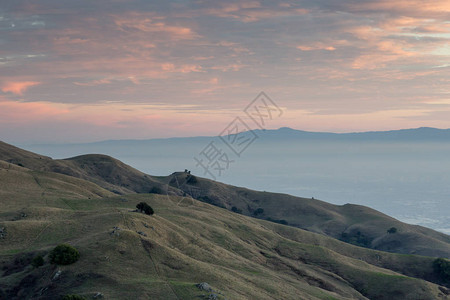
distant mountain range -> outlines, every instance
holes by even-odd
[[[412,129],[408,129],[385,131],[373,131],[365,132],[343,133],[315,132],[297,130],[287,127],[283,127],[276,130],[257,130],[266,136],[275,137],[291,138],[314,139],[352,140],[383,140],[392,141],[397,140],[401,141],[410,140],[427,140],[446,141],[450,141],[450,129],[440,129],[428,127],[423,127]]]
[[[253,130],[261,139],[293,139],[298,140],[302,139],[307,140],[337,140],[348,141],[352,140],[401,141],[437,141],[450,142],[450,129],[441,129],[429,127],[423,127],[411,129],[407,129],[384,131],[373,131],[345,133],[319,132],[314,132],[294,129],[287,127],[282,127],[278,129],[257,129]],[[190,137],[153,138],[149,139],[130,139],[108,140],[84,143],[73,143],[51,144],[55,146],[60,145],[114,145],[137,144],[157,142],[174,142],[181,141],[200,142],[216,137],[214,136],[194,136]],[[38,147],[42,145],[50,145],[48,144],[21,144],[21,146],[28,146]]]

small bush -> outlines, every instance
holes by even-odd
[[[398,231],[396,227],[392,227],[386,231],[388,232],[386,233],[392,234],[396,233]]]
[[[268,221],[269,221],[280,224],[284,225],[288,225],[288,222],[286,220],[282,219],[273,219],[269,217],[265,219]]]
[[[357,246],[364,247],[368,248],[371,244],[373,239],[365,235],[359,231],[355,232],[357,233],[348,233],[342,232],[340,240]]]
[[[252,213],[256,216],[264,213],[264,209],[260,208],[257,209]]]
[[[44,265],[44,258],[40,255],[35,256],[32,260],[31,265],[36,268],[37,268]]]
[[[197,199],[203,202],[209,203],[212,204],[214,203],[213,199],[212,199],[207,196],[199,196]]]
[[[60,244],[51,251],[49,257],[51,262],[56,264],[65,265],[71,264],[75,262],[79,259],[80,255],[77,249],[69,245],[64,244]]]
[[[231,212],[232,210],[233,212],[241,214],[242,212],[242,210],[234,206],[231,208]]]
[[[155,187],[152,188],[149,192],[149,193],[158,194],[162,194],[162,192],[161,188],[155,186]]]
[[[71,294],[73,295],[69,294],[64,296],[63,295],[62,300],[87,300],[87,298],[79,295]]]
[[[193,175],[188,175],[186,182],[186,183],[191,184],[196,184],[198,182],[197,178]]]
[[[433,267],[436,273],[445,281],[450,281],[450,260],[449,260],[442,258],[438,258],[433,261]]]
[[[150,206],[145,202],[141,202],[137,204],[136,207],[139,211],[144,213],[148,215],[153,215],[154,213],[154,211],[151,206]]]

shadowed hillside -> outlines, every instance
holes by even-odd
[[[4,143],[0,143],[0,159],[9,162],[38,171],[49,171],[87,180],[96,184],[105,189],[117,194],[142,193],[154,192],[162,194],[191,196],[198,200],[250,216],[300,228],[314,232],[323,234],[360,246],[380,250],[408,254],[415,254],[450,258],[450,236],[424,227],[406,224],[370,208],[362,206],[349,204],[341,206],[330,204],[319,200],[296,197],[290,195],[256,191],[228,185],[207,179],[196,177],[184,172],[176,172],[166,177],[156,177],[145,174],[113,158],[103,155],[85,155],[63,160],[56,160],[29,152]],[[387,233],[390,228],[395,228],[396,233]],[[196,178],[195,182],[188,180],[190,176]]]
[[[150,191],[152,187],[159,184],[149,176],[113,158],[105,155],[85,155],[63,160],[52,160],[51,158],[39,155],[23,150],[2,142],[0,142],[0,160],[8,162],[37,171],[45,171],[58,173],[87,180],[95,183],[108,190],[117,194],[136,193],[145,193]]]
[[[90,298],[100,293],[106,299],[195,299],[215,294],[220,299],[444,299],[449,292],[447,288],[433,283],[445,284],[433,270],[431,258],[411,255],[407,256],[371,250],[353,246],[325,236],[278,224],[244,216],[195,200],[188,206],[179,205],[181,197],[150,194],[133,194],[122,196],[111,196],[102,188],[85,181],[47,172],[40,173],[6,163],[1,163],[1,183],[9,179],[9,206],[1,211],[0,227],[6,234],[0,241],[0,298],[11,299],[55,299],[66,294],[79,294]],[[78,262],[67,266],[57,266],[49,263],[49,251],[59,243],[69,243],[82,253]],[[156,214],[151,217],[134,211],[135,205],[143,200],[155,208]],[[37,268],[30,265],[36,254],[44,257],[44,265]],[[206,281],[213,291],[202,291],[194,285]],[[60,180],[70,182],[65,186],[59,186]],[[31,174],[36,175],[28,180]]]
[[[110,157],[91,155],[65,160],[54,160],[24,151],[5,144],[0,144],[0,231],[0,299],[54,299],[66,294],[77,294],[92,297],[100,293],[107,299],[199,299],[213,294],[221,299],[448,299],[450,282],[433,268],[434,257],[403,255],[358,247],[326,236],[334,234],[328,221],[336,224],[347,223],[364,228],[397,226],[399,232],[388,234],[392,236],[410,230],[408,226],[368,208],[353,205],[335,206],[320,201],[237,188],[200,178],[189,179],[190,174],[182,172],[161,179],[143,174]],[[49,263],[49,251],[61,242],[75,246],[81,253],[80,260],[72,265],[58,266]],[[136,193],[139,188],[162,187],[166,184],[171,185],[169,195]],[[308,231],[276,223],[282,218],[296,226],[294,216],[301,211],[304,217],[303,226],[308,227]],[[134,211],[136,204],[144,200],[154,208],[156,215],[150,216]],[[441,235],[425,236],[427,229],[420,228],[411,235],[419,242],[421,229],[425,237],[441,242]],[[38,254],[44,258],[44,266],[34,267],[30,264]],[[187,197],[178,196],[184,190],[189,191],[204,202]],[[290,205],[293,212],[277,210],[277,204]],[[194,285],[206,281],[211,289],[202,290]],[[119,196],[110,191],[121,186],[124,194]],[[271,210],[271,222],[259,219],[266,218]],[[217,206],[222,206],[242,213],[234,213]],[[259,207],[256,219],[241,214],[254,215]],[[436,244],[431,244],[428,249],[434,249]],[[367,224],[370,215],[373,220]]]
[[[187,179],[190,175],[182,172],[178,172],[169,176],[173,186],[181,189],[199,200],[247,215],[280,223],[327,235],[360,246],[386,251],[409,254],[417,254],[431,256],[440,256],[450,258],[450,236],[424,227],[406,224],[370,208],[358,205],[348,204],[342,206],[330,204],[316,199],[295,197],[290,195],[255,191],[244,188],[232,186],[210,180],[197,177],[196,183],[189,183]],[[396,228],[396,233],[387,233],[390,228]],[[177,185],[172,182],[183,182]]]

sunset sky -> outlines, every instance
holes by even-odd
[[[1,0],[0,8],[0,140],[14,143],[79,142],[112,139],[213,135],[220,133],[261,91],[265,91],[285,113],[268,124],[268,128],[289,127],[305,130],[341,132],[409,128],[424,126],[450,128],[450,0],[397,0],[219,1],[135,1]]]

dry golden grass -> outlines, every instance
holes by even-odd
[[[220,299],[336,299],[446,299],[448,290],[435,284],[438,280],[432,269],[433,258],[413,255],[402,255],[357,247],[323,235],[246,216],[195,200],[183,201],[181,197],[150,194],[131,194],[118,196],[92,182],[71,176],[41,170],[37,171],[0,160],[0,228],[6,227],[6,236],[0,240],[0,298],[13,299],[55,299],[65,294],[78,294],[90,297],[101,291],[107,299],[198,299],[209,294],[195,287],[196,283],[207,282],[217,291]],[[323,218],[333,217],[338,223],[350,217],[357,219],[358,213],[365,214],[373,210],[355,206],[336,208],[333,204],[285,196],[278,196],[281,203],[295,201],[311,215]],[[217,194],[230,192],[237,194],[250,204],[253,196],[258,196],[258,206],[266,202],[268,208],[275,209],[274,194],[257,192],[231,187],[205,180],[198,184]],[[67,243],[75,246],[81,253],[80,261],[68,266],[55,266],[48,263],[48,252],[59,243]],[[104,176],[103,171],[87,170],[96,164],[94,156],[78,158],[76,170],[83,169],[89,177]],[[29,166],[37,167],[37,160],[51,160],[19,151],[19,156],[11,159],[21,159]],[[143,200],[155,208],[155,215],[149,216],[133,211],[135,205]],[[46,259],[46,264],[38,269],[30,265],[31,257],[41,253]],[[141,178],[139,173],[129,170],[128,178]],[[0,143],[0,154],[6,157],[5,146]],[[52,279],[57,270],[63,271],[59,279]],[[38,168],[45,169],[48,165],[42,162]],[[111,162],[110,158],[103,156],[104,162]],[[375,222],[382,217],[374,213]],[[170,177],[157,180],[170,182]],[[114,226],[121,228],[112,234]],[[315,222],[313,217],[306,222]]]
[[[36,276],[40,279],[29,287],[24,287],[23,295],[32,295],[44,287],[50,286],[46,295],[51,298],[64,293],[92,295],[99,291],[109,299],[191,299],[204,294],[193,285],[205,281],[231,299],[374,299],[380,295],[400,295],[395,299],[435,299],[441,293],[436,285],[399,274],[401,267],[407,265],[400,255],[375,251],[356,247],[313,233],[244,216],[194,200],[192,205],[185,207],[177,205],[179,198],[149,194],[93,199],[65,199],[66,208],[31,203],[25,210],[27,216],[15,221],[6,221],[3,216],[0,223],[7,228],[7,238],[0,241],[0,256],[5,265],[11,262],[14,256],[40,252],[46,255],[51,248],[62,242],[72,244],[81,251],[81,259],[73,265],[60,267],[62,274],[60,281],[52,282],[51,278],[57,268],[47,264],[38,270],[27,266],[19,272],[0,278],[8,284],[3,289],[16,285],[27,276]],[[155,210],[157,214],[150,216],[130,211],[139,201],[147,201]],[[417,268],[431,272],[431,258],[409,256],[408,264],[413,262]],[[395,262],[397,272],[379,266],[388,261]],[[9,216],[16,211],[23,211],[23,207],[19,206],[9,212]],[[114,226],[120,227],[117,235],[111,233]],[[145,233],[147,237],[137,234],[138,231]],[[396,282],[389,289],[389,282]]]

